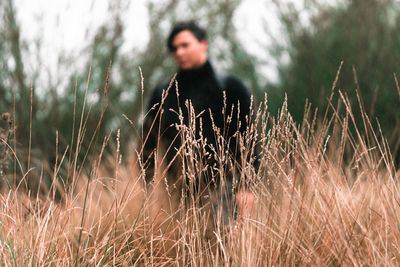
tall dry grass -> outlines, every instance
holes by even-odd
[[[89,172],[82,171],[83,162],[78,162],[78,153],[86,154],[80,147],[85,131],[85,110],[78,125],[79,132],[69,150],[58,152],[53,177],[64,175],[68,184],[57,183],[58,179],[47,189],[36,195],[22,189],[23,181],[18,188],[5,189],[1,194],[0,229],[0,263],[5,266],[36,265],[88,265],[92,266],[113,265],[124,266],[169,265],[186,266],[307,266],[311,265],[330,266],[400,266],[400,210],[399,173],[396,168],[387,142],[378,129],[374,129],[362,106],[352,106],[344,94],[337,90],[340,98],[337,104],[332,103],[332,97],[328,100],[330,105],[322,120],[318,120],[310,105],[306,104],[303,121],[299,126],[293,121],[285,102],[276,118],[267,113],[267,98],[255,110],[256,122],[241,139],[243,158],[248,159],[246,152],[252,154],[255,137],[261,148],[258,156],[261,166],[256,171],[252,164],[244,161],[238,175],[251,181],[250,188],[256,198],[256,205],[251,214],[239,214],[236,220],[223,226],[216,226],[213,220],[223,220],[212,212],[212,204],[199,206],[182,198],[182,183],[174,182],[199,177],[206,166],[202,166],[202,139],[196,139],[190,126],[180,125],[185,142],[179,153],[181,160],[179,177],[167,177],[163,156],[158,157],[155,181],[152,186],[142,186],[146,170],[140,167],[140,148],[127,159],[121,159],[119,148],[119,135],[113,140],[107,136],[91,160]],[[231,168],[222,140],[221,147],[215,149],[223,168]],[[358,130],[353,116],[355,107],[363,113],[364,127]],[[103,150],[108,144],[115,147],[114,154],[104,155]],[[66,162],[69,170],[62,172],[60,166]],[[22,182],[29,173],[19,173]],[[55,192],[62,195],[58,201]],[[334,83],[331,92],[336,92]]]

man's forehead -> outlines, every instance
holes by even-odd
[[[187,30],[183,30],[176,35],[173,40],[173,45],[176,45],[180,43],[195,41],[199,42],[199,41],[191,31]]]

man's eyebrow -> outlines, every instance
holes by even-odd
[[[172,49],[175,50],[180,46],[186,46],[189,44],[187,42],[184,42],[180,43],[176,45],[172,45]]]

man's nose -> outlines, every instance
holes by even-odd
[[[181,56],[183,53],[184,52],[182,48],[181,47],[177,47],[179,48],[176,48],[175,55],[177,56]]]

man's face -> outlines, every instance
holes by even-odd
[[[177,65],[181,70],[189,70],[196,69],[202,66],[206,62],[207,58],[207,40],[199,41],[189,30],[185,30],[178,33],[174,38],[172,43],[173,47],[173,58]]]

